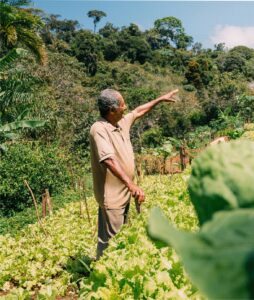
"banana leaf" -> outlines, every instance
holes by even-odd
[[[11,123],[8,123],[0,127],[0,132],[11,132],[11,131],[20,129],[25,128],[32,128],[32,129],[44,126],[46,122],[47,121],[35,120],[23,120],[19,121],[15,121]]]

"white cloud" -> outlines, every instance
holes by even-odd
[[[254,27],[247,27],[231,26],[227,25],[223,26],[219,25],[215,27],[214,32],[210,39],[213,44],[224,43],[225,43],[226,47],[231,48],[239,45],[243,45],[252,48],[254,48]]]

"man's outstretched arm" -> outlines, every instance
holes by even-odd
[[[118,178],[124,183],[131,193],[132,196],[140,203],[144,201],[145,199],[145,195],[143,190],[132,182],[132,181],[125,172],[119,163],[117,159],[113,157],[106,158],[103,162],[110,171]]]
[[[158,104],[162,102],[175,102],[175,101],[172,97],[178,93],[178,89],[176,89],[172,91],[153,100],[145,104],[141,105],[134,109],[135,114],[138,119],[147,113],[154,107]]]

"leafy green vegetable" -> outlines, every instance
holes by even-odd
[[[193,164],[192,174],[189,183],[189,192],[201,225],[202,224],[210,219],[215,212],[221,210],[229,210],[241,207],[254,207],[254,155],[254,143],[249,141],[235,141],[237,142],[222,143],[215,146],[211,146],[198,157]]]
[[[177,255],[172,249],[165,248],[157,249],[146,235],[145,227],[148,213],[151,206],[156,204],[163,208],[174,224],[183,229],[197,230],[197,219],[193,208],[186,193],[189,170],[185,173],[176,175],[170,178],[166,176],[148,176],[142,181],[142,186],[146,191],[147,197],[142,209],[142,215],[136,215],[134,202],[131,206],[129,222],[110,242],[109,246],[100,260],[91,264],[90,276],[87,275],[90,262],[87,262],[85,255],[91,258],[95,256],[96,242],[97,205],[94,199],[87,198],[92,226],[91,226],[85,213],[80,217],[80,202],[70,203],[64,209],[55,210],[52,216],[43,219],[43,224],[49,236],[44,235],[38,223],[28,226],[15,235],[0,235],[0,291],[9,292],[10,299],[25,299],[28,293],[31,300],[36,293],[38,299],[56,299],[64,295],[72,299],[68,294],[70,290],[80,294],[80,299],[177,299],[200,299],[200,295],[190,282],[184,271]],[[69,197],[77,200],[74,195],[70,193]],[[56,204],[53,197],[54,209]]]
[[[253,270],[254,258],[254,238],[253,234],[254,228],[254,209],[240,209],[229,212],[219,212],[214,215],[213,219],[205,224],[198,233],[189,233],[177,230],[169,223],[159,208],[154,208],[151,212],[148,228],[149,236],[156,240],[162,241],[174,247],[181,256],[185,267],[193,282],[210,299],[253,299],[254,285]]]

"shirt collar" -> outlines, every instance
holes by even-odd
[[[122,127],[118,124],[120,123],[117,123],[117,127],[114,126],[104,118],[102,117],[100,117],[99,121],[103,122],[105,126],[111,130],[112,131],[121,131],[122,129]]]

